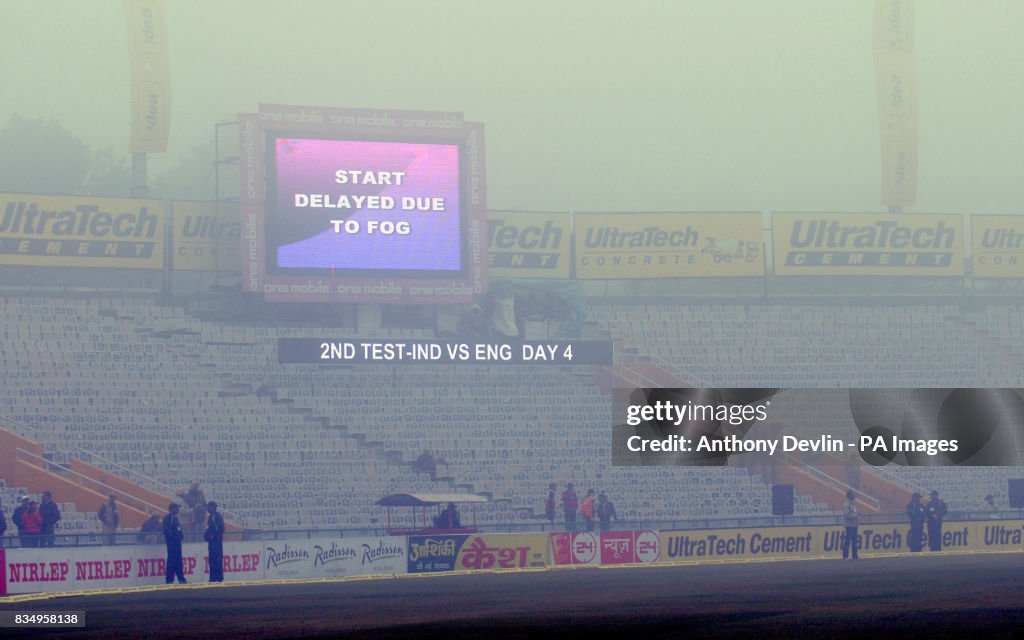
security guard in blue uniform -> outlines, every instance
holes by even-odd
[[[175,503],[169,503],[168,512],[163,521],[163,533],[167,550],[166,573],[165,579],[167,584],[171,584],[176,576],[180,584],[186,583],[183,573],[182,549],[183,531],[178,516],[180,506]]]
[[[945,502],[939,499],[939,495],[937,491],[932,491],[930,495],[930,502],[925,506],[927,520],[928,542],[930,551],[942,551],[942,523],[948,512]]]
[[[912,552],[920,552],[923,548],[923,530],[926,519],[926,510],[924,506],[921,502],[922,494],[915,492],[906,507],[906,512],[910,522],[910,528],[908,536],[908,546]]]
[[[207,505],[207,510],[209,514],[204,538],[208,543],[208,551],[210,578],[210,582],[223,582],[223,537],[225,529],[223,517],[217,510],[217,504],[211,500]]]

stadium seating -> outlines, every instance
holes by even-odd
[[[85,448],[115,472],[117,464],[174,488],[199,478],[208,494],[248,526],[373,526],[384,518],[374,501],[391,492],[472,490],[492,498],[476,517],[481,524],[527,523],[540,514],[549,482],[607,491],[623,520],[726,518],[771,514],[769,486],[743,469],[618,468],[610,466],[610,401],[579,368],[531,366],[397,366],[327,367],[277,364],[277,338],[355,335],[342,330],[298,324],[252,324],[197,319],[176,306],[161,306],[145,298],[63,298],[11,297],[0,308],[0,355],[7,373],[0,382],[0,416],[36,429],[49,457],[63,463]],[[592,305],[591,318],[623,348],[650,359],[696,385],[734,387],[1023,386],[1022,309],[1002,307],[965,312],[953,306]],[[986,492],[1005,498],[1005,476],[1021,477],[1020,469],[985,475],[987,471],[902,468],[892,472],[909,486],[964,487],[962,496],[943,491],[952,507],[973,507]],[[414,472],[410,464],[425,449],[442,459],[435,481]],[[429,338],[425,330],[381,329],[360,333],[360,337]],[[808,516],[828,510],[802,496],[795,511]],[[95,530],[95,517],[85,513],[82,528]]]

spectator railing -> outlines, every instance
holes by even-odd
[[[152,491],[170,496],[180,496],[181,488],[177,489],[156,479],[105,458],[98,454],[86,450],[76,446],[74,449],[75,455],[85,462],[101,468],[110,469],[116,469],[119,476]],[[237,513],[218,505],[218,511],[229,521],[245,527],[246,523],[244,517]],[[160,514],[166,510],[166,504],[156,511]]]
[[[134,496],[128,495],[116,488],[72,470],[67,466],[47,460],[19,447],[16,451],[16,459],[20,461],[26,461],[34,466],[61,476],[66,480],[82,488],[96,492],[103,496],[114,494],[119,495],[121,504],[127,506],[144,513],[148,511],[155,513],[162,513],[166,511],[166,505],[155,505]]]
[[[661,520],[616,520],[611,523],[610,530],[698,531],[702,530],[808,526],[842,526],[842,516],[837,514],[822,515],[757,517],[753,518],[681,519]],[[224,541],[252,541],[302,539],[333,537],[345,538],[389,536],[386,526],[375,526],[354,528],[329,528],[251,529],[225,532]],[[563,523],[550,524],[546,519],[542,522],[537,521],[517,524],[483,525],[476,527],[476,533],[554,533],[568,531]],[[951,512],[945,520],[946,525],[962,522],[1024,518],[1024,510],[1003,510],[996,512],[964,511]],[[103,546],[105,535],[99,532],[65,533],[58,531],[56,535],[56,546]],[[885,513],[881,514],[861,514],[859,526],[880,525],[910,526],[904,513]],[[150,536],[150,544],[163,544],[162,532],[149,533],[122,531],[114,534],[115,544],[141,544]],[[22,546],[17,534],[0,537],[0,548],[12,548]],[[186,533],[185,542],[202,542],[202,532]],[[584,531],[582,524],[577,522],[576,532]],[[596,526],[591,532],[598,534],[600,527]]]

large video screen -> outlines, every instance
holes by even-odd
[[[390,274],[434,276],[461,272],[465,267],[463,229],[461,146],[457,144],[285,137],[268,133],[268,161],[267,254],[268,273],[300,275],[385,272]]]

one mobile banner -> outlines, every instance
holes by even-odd
[[[612,433],[613,464],[625,466],[722,466],[736,463],[752,469],[811,465],[852,486],[859,484],[859,466],[1016,466],[1024,464],[1024,391],[1015,389],[961,388],[850,389],[618,389],[614,393]]]

